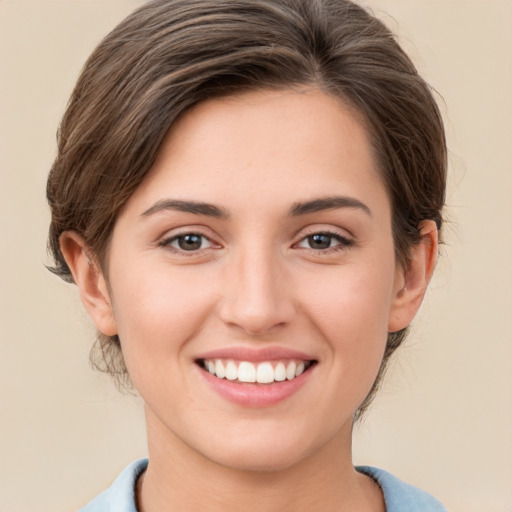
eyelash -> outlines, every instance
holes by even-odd
[[[354,241],[339,234],[328,230],[322,230],[320,231],[313,231],[304,236],[293,246],[305,250],[310,251],[316,255],[322,255],[344,250],[354,245]],[[220,246],[214,242],[207,236],[201,233],[192,232],[185,232],[171,236],[161,241],[158,245],[166,248],[185,257],[197,255],[202,250],[208,249],[215,245]],[[323,249],[317,249],[310,247],[300,247],[300,243],[307,243],[308,239],[319,235],[325,236],[335,240],[338,244],[334,246]],[[172,246],[172,242],[178,242],[188,236],[197,237],[201,239],[201,245],[198,249],[189,250]],[[210,247],[202,247],[205,240],[211,244]]]
[[[197,255],[201,251],[212,247],[203,248],[202,245],[205,240],[211,244],[211,246],[219,245],[214,243],[210,238],[205,235],[201,233],[195,232],[184,232],[172,236],[165,239],[161,241],[158,245],[186,257]],[[183,239],[188,236],[193,236],[197,237],[201,239],[201,246],[197,249],[192,250],[188,250],[181,248],[172,246],[172,242],[179,242],[180,239]]]
[[[314,231],[302,237],[300,241],[294,246],[296,246],[308,240],[308,239],[317,235],[321,235],[326,236],[339,242],[337,245],[323,249],[314,249],[310,247],[301,248],[312,252],[316,255],[322,255],[345,250],[350,247],[354,245],[355,241],[343,236],[338,233],[326,230],[321,230],[319,231]]]

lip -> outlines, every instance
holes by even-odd
[[[283,347],[265,347],[261,348],[239,347],[226,347],[199,354],[195,360],[206,359],[230,359],[240,361],[257,362],[293,359],[308,361],[318,360],[313,356],[303,352]]]
[[[219,378],[211,374],[200,365],[196,364],[197,371],[208,387],[219,396],[235,405],[247,408],[260,408],[269,407],[281,403],[294,395],[305,385],[315,372],[317,364],[313,364],[301,375],[289,381],[275,382],[270,384],[248,383],[242,383]],[[318,362],[315,358],[303,352],[279,347],[267,347],[255,349],[243,347],[229,347],[202,353],[196,358],[196,362],[203,359],[229,359],[241,361],[257,362],[293,359]]]

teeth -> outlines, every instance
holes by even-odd
[[[217,359],[203,361],[204,368],[209,371],[212,375],[232,381],[238,380],[238,382],[268,384],[274,382],[281,382],[287,380],[291,380],[299,376],[310,366],[310,362],[299,361],[279,362],[274,366],[271,362],[264,362],[257,364],[245,361],[237,362],[231,360],[227,361]]]
[[[286,369],[285,365],[281,362],[276,365],[276,366],[274,370],[274,379],[279,382],[282,381],[286,380]]]
[[[247,382],[251,383],[256,382],[256,371],[255,367],[252,363],[248,362],[241,362],[238,369],[238,380],[242,382]]]
[[[286,377],[288,380],[292,380],[295,376],[296,368],[296,363],[292,361],[292,362],[289,363],[286,369]]]
[[[263,363],[258,365],[257,369],[256,378],[257,383],[270,383],[274,381],[274,370],[271,363]]]
[[[221,360],[216,360],[215,365],[215,370],[216,376],[220,378],[224,378],[226,374],[225,373],[225,369],[223,364]]]
[[[238,377],[238,370],[234,362],[230,360],[227,364],[226,369],[226,379],[231,380],[236,380]]]

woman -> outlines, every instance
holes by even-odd
[[[53,272],[78,285],[84,305],[98,329],[99,365],[124,384],[132,383],[145,402],[149,458],[130,465],[111,487],[82,510],[150,511],[207,509],[363,511],[445,510],[435,499],[376,468],[353,468],[351,456],[352,426],[369,405],[392,353],[404,340],[408,326],[420,305],[435,265],[446,182],[446,150],[441,117],[429,89],[383,24],[358,6],[345,0],[157,0],[142,7],[110,33],[90,57],[76,86],[60,128],[59,151],[48,180],[48,197],[52,212],[49,243],[56,263]]]

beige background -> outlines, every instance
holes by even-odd
[[[355,462],[381,466],[436,495],[455,512],[512,512],[512,139],[512,0],[373,0],[366,3],[383,15],[386,22],[401,33],[401,40],[425,76],[442,94],[451,156],[447,243],[436,277],[407,346],[402,351],[370,415],[356,433]],[[139,399],[118,394],[108,380],[89,370],[86,352],[94,335],[73,288],[44,271],[48,211],[44,200],[45,178],[55,151],[55,132],[73,84],[85,58],[103,35],[140,2],[133,0],[0,0],[0,215],[1,229],[0,326],[1,346],[0,371],[0,512],[61,512],[74,510],[107,486],[126,463],[145,454],[145,435]]]

